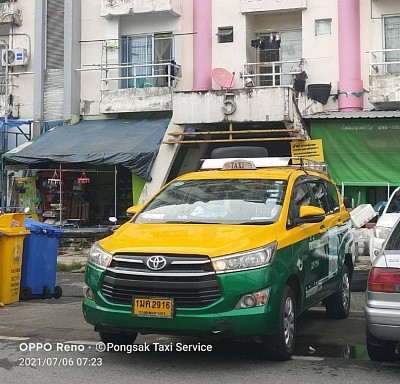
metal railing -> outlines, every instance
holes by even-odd
[[[370,76],[400,75],[400,49],[382,49],[378,50],[373,50],[369,51],[370,58],[369,71]]]
[[[303,60],[295,60],[291,61],[282,61],[266,62],[246,63],[243,67],[243,87],[263,87],[292,86],[294,75],[300,74],[303,70]]]
[[[118,82],[118,88],[140,88],[163,87],[176,87],[178,79],[181,77],[181,66],[170,62],[165,62],[163,63],[124,64],[113,65],[101,67],[102,73],[101,82],[103,91],[111,82]],[[110,76],[110,72],[115,71],[123,74],[116,76]]]

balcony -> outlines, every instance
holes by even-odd
[[[173,63],[144,63],[146,64],[115,65],[102,68],[101,91],[100,112],[104,114],[126,113],[133,112],[147,112],[172,111],[172,93],[178,82],[181,76],[181,67]]]
[[[178,16],[182,15],[182,0],[145,0],[147,1],[139,0],[101,0],[101,17],[109,17],[126,15],[133,14],[139,14],[157,12],[166,12]]]
[[[243,72],[244,76],[242,76],[243,87],[267,87],[288,86],[292,85],[295,76],[300,74],[302,72],[303,60],[281,61],[249,63],[248,63],[243,66]]]
[[[0,25],[3,24],[13,24],[17,26],[21,26],[22,24],[22,12],[19,4],[14,2],[6,2],[4,3],[0,3]]]
[[[400,107],[400,49],[388,49],[384,50],[374,50],[370,52],[370,67],[369,78],[370,88],[369,101],[378,109],[386,110],[399,109]]]
[[[282,0],[278,1],[274,0],[242,0],[241,9],[242,13],[269,12],[292,11],[307,9],[307,0]]]

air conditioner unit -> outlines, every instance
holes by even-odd
[[[14,48],[12,49],[3,49],[1,53],[1,57],[2,67],[6,66],[6,61],[8,64],[8,66],[23,66],[27,64],[28,62],[28,57],[27,50],[23,48]]]

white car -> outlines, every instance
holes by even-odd
[[[374,228],[373,234],[370,239],[370,252],[371,264],[379,253],[385,240],[388,236],[391,230],[396,222],[400,217],[400,187],[397,187],[390,197],[388,202],[382,211]]]
[[[395,351],[400,352],[400,218],[395,224],[387,240],[383,245],[382,249],[375,260],[370,271],[367,284],[365,313],[366,319],[366,342],[368,354],[372,360],[385,361],[392,361],[400,358],[400,354]]]

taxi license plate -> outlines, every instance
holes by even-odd
[[[173,299],[160,298],[133,297],[133,306],[132,308],[133,316],[142,317],[170,318],[173,318]]]

